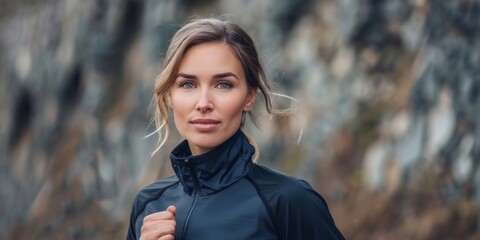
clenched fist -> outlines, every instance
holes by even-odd
[[[174,236],[176,223],[175,218],[176,210],[176,206],[170,206],[164,211],[154,213],[149,215],[144,218],[143,223],[141,230],[141,240],[174,240]]]

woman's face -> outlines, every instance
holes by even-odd
[[[252,109],[256,94],[256,90],[249,90],[242,65],[228,44],[221,42],[213,42],[194,46],[186,52],[180,64],[179,70],[171,89],[169,98],[173,113],[176,127],[182,136],[187,139],[193,155],[202,154],[214,148],[229,138],[239,129],[243,111],[248,111]]]

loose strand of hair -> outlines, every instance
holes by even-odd
[[[299,119],[301,119],[294,113],[298,110],[297,107],[299,103],[299,100],[293,97],[284,94],[272,92],[267,93],[271,96],[274,96],[288,99],[291,103],[290,107],[289,107],[285,109],[273,109],[269,112],[267,112],[269,120],[271,120],[275,117],[293,117]],[[298,121],[303,125],[301,126],[300,127],[300,131],[298,137],[295,142],[298,146],[300,144],[303,134],[304,127],[302,122],[302,121]]]

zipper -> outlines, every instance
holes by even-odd
[[[200,187],[198,177],[195,166],[193,164],[189,163],[189,159],[186,159],[185,162],[189,165],[191,172],[192,170],[192,176],[193,174],[195,188],[194,189],[194,199],[186,218],[182,233],[181,239],[184,240],[186,235],[186,233],[188,226],[190,218],[194,209],[195,208],[199,193]]]

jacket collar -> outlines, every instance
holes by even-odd
[[[238,130],[234,135],[218,146],[214,149],[204,154],[192,156],[187,139],[182,142],[171,152],[170,157],[173,169],[181,182],[186,193],[190,195],[196,194],[201,195],[208,195],[219,191],[229,186],[248,174],[253,165],[252,158],[255,150],[241,130]]]

